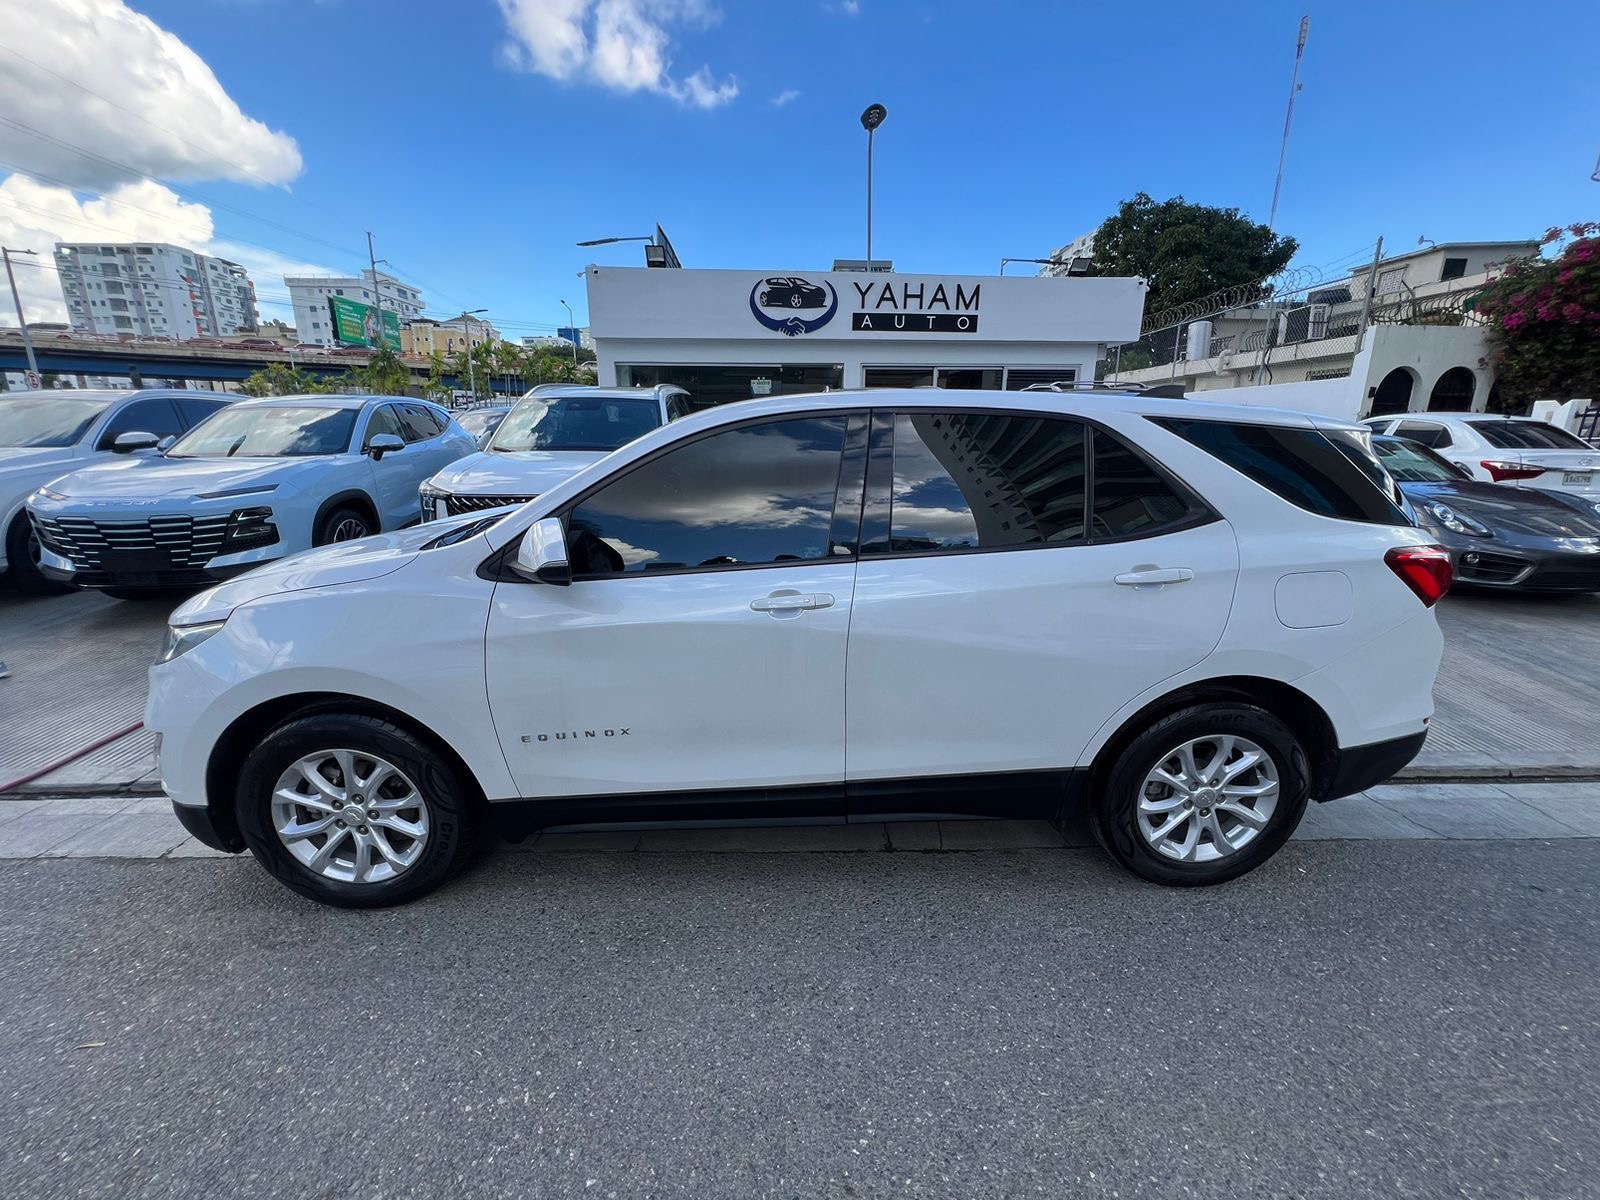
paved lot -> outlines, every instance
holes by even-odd
[[[1458,594],[1447,599],[1439,612],[1448,640],[1437,693],[1435,730],[1411,774],[1445,775],[1579,772],[1600,777],[1600,740],[1593,735],[1593,715],[1600,712],[1600,599]],[[138,720],[143,710],[146,667],[156,652],[171,601],[127,603],[90,593],[24,600],[0,589],[0,659],[9,663],[13,678],[0,681],[0,784],[8,781]],[[57,792],[153,791],[156,786],[150,736],[141,731],[47,776],[38,786]]]
[[[379,1197],[1241,1197],[1589,1197],[1600,1195],[1600,1044],[1592,1015],[1600,973],[1600,881],[1594,841],[1300,843],[1253,876],[1222,888],[1190,891],[1143,887],[1088,852],[1064,849],[954,854],[537,854],[491,858],[450,889],[408,909],[356,915],[315,908],[244,862],[12,860],[0,870],[0,1194],[36,1200],[188,1196]]]

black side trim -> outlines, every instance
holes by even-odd
[[[210,848],[221,851],[235,853],[241,852],[245,847],[244,839],[234,824],[222,829],[213,821],[211,808],[184,805],[173,802],[173,808],[177,819],[190,835]]]
[[[489,806],[503,837],[516,841],[538,830],[559,827],[612,827],[651,828],[688,825],[815,824],[928,817],[1027,818],[1057,820],[1082,799],[1088,782],[1088,769],[1073,768],[1034,771],[956,775],[790,787],[623,794],[496,801]]]
[[[1333,757],[1322,785],[1314,795],[1318,801],[1327,801],[1355,794],[1377,785],[1390,778],[1414,759],[1424,744],[1427,734],[1426,730],[1417,734],[1382,742],[1339,750]]]

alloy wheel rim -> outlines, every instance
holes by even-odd
[[[1162,756],[1147,774],[1138,794],[1136,824],[1147,845],[1162,857],[1189,863],[1213,862],[1237,853],[1256,839],[1269,825],[1281,795],[1277,763],[1261,745],[1237,735],[1209,735],[1185,741]]]
[[[353,749],[328,749],[301,757],[282,772],[272,794],[272,823],[283,846],[308,870],[330,880],[364,885],[390,881],[418,862],[427,844],[430,828],[428,803],[420,791],[404,772],[384,759]]]
[[[353,517],[348,517],[338,522],[333,531],[332,540],[336,542],[357,539],[368,535],[368,531],[363,522]]]

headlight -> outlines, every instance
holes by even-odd
[[[41,495],[48,498],[58,500],[64,500],[69,498],[64,494],[53,490],[47,486],[42,486],[37,489],[37,494]]]
[[[1492,536],[1492,531],[1479,521],[1440,502],[1429,502],[1422,507],[1441,525],[1448,530],[1465,536],[1486,537]]]
[[[431,484],[425,483],[419,489],[422,522],[449,517],[447,498],[449,493]]]
[[[224,552],[229,553],[251,547],[275,544],[279,539],[278,529],[271,521],[273,511],[270,507],[260,506],[235,510],[231,514],[225,537]]]
[[[203,643],[224,627],[225,620],[207,623],[181,626],[168,626],[162,648],[156,663],[166,663],[185,653]]]

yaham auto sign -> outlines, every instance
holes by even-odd
[[[376,348],[383,346],[397,352],[401,349],[399,314],[341,296],[329,296],[329,309],[336,340],[340,345]]]
[[[947,286],[943,282],[934,283],[930,289],[926,282],[894,281],[851,283],[858,297],[858,307],[851,315],[851,328],[855,331],[888,331],[912,333],[977,333],[982,284],[973,283],[970,288],[960,282]]]

